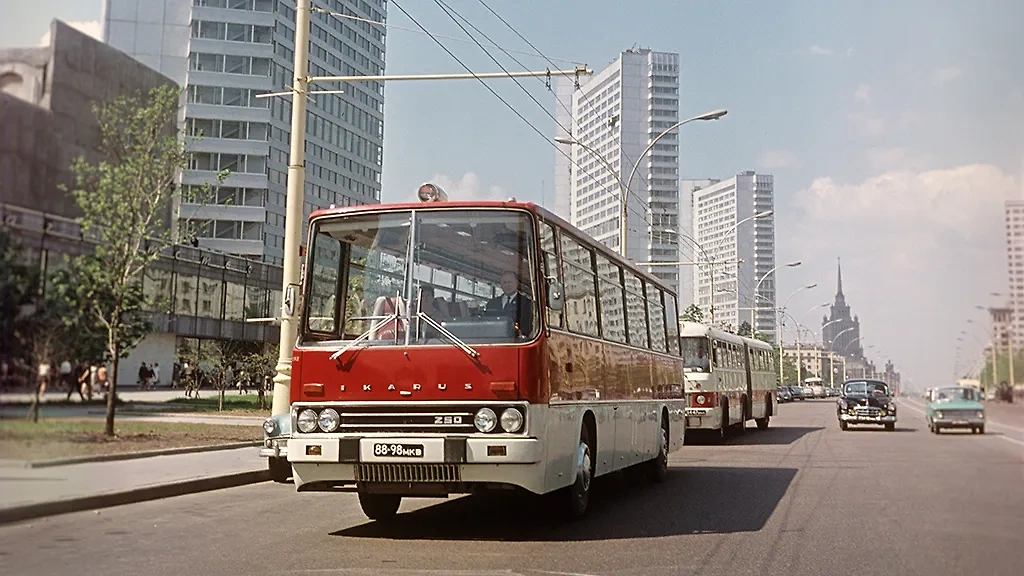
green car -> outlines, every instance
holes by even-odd
[[[977,392],[974,388],[965,386],[956,386],[932,389],[926,411],[926,422],[933,433],[937,434],[943,429],[954,428],[969,429],[974,433],[984,433],[985,423],[985,412],[984,407],[979,401]]]

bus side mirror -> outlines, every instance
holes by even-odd
[[[548,279],[547,300],[547,304],[550,309],[557,311],[561,311],[564,307],[563,292],[563,286],[558,282],[553,279]]]

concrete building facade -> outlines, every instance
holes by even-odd
[[[291,97],[256,98],[262,94],[285,91],[294,81],[295,0],[104,0],[104,40],[185,85],[183,123],[194,158],[181,178],[186,189],[180,211],[186,233],[196,234],[202,246],[273,263],[283,262],[286,179],[289,152]],[[383,83],[316,84],[313,89],[344,92],[312,95],[307,110],[304,216],[319,208],[379,202],[383,136]],[[314,11],[311,17],[310,76],[378,75],[384,72],[385,34],[381,26]],[[382,0],[326,0],[317,6],[337,13],[375,21],[385,21],[386,3]],[[216,186],[214,196],[205,202],[191,202],[187,187]],[[217,175],[224,170],[230,174],[217,185]]]
[[[1007,258],[1007,274],[1009,282],[1008,306],[1011,312],[1008,322],[1009,332],[1014,348],[1020,347],[1024,341],[1024,200],[1007,200],[1005,204],[1005,215]]]
[[[60,186],[74,186],[72,163],[78,156],[94,162],[98,157],[99,129],[93,108],[118,96],[140,95],[159,85],[172,84],[171,79],[58,20],[51,22],[50,45],[43,47],[0,49],[0,202],[31,210],[69,217],[81,215],[74,202]]]
[[[562,78],[555,85],[557,129],[556,137],[573,139],[581,145],[560,144],[556,157],[556,211],[586,233],[615,250],[619,250],[623,186],[639,157],[656,137],[679,120],[679,54],[640,49],[623,51],[615,61],[589,78]],[[669,133],[660,140],[640,164],[626,199],[627,257],[636,262],[674,262],[679,260],[677,235],[668,231],[679,228],[679,198],[678,183],[679,161],[678,133]],[[655,266],[650,271],[675,290],[679,287],[679,272],[675,266]]]
[[[772,175],[747,171],[725,180],[683,180],[683,186],[690,189],[692,212],[692,236],[697,246],[693,253],[693,260],[702,263],[691,267],[694,280],[693,300],[701,309],[707,322],[737,330],[744,322],[774,340],[776,327],[776,319],[775,246],[774,214],[753,220],[747,220],[757,214],[774,210],[774,179]]]

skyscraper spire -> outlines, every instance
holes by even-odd
[[[841,258],[837,258],[837,295],[836,293],[837,300],[843,298],[842,280],[841,265]]]

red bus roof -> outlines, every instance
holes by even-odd
[[[442,202],[412,202],[383,204],[367,204],[316,210],[310,216],[310,221],[320,217],[394,211],[432,209],[460,209],[493,208],[519,209],[529,211],[571,233],[612,261],[625,266],[647,280],[652,282],[668,293],[673,293],[660,279],[620,255],[615,251],[601,243],[544,207],[531,202],[507,201],[446,201]]]

